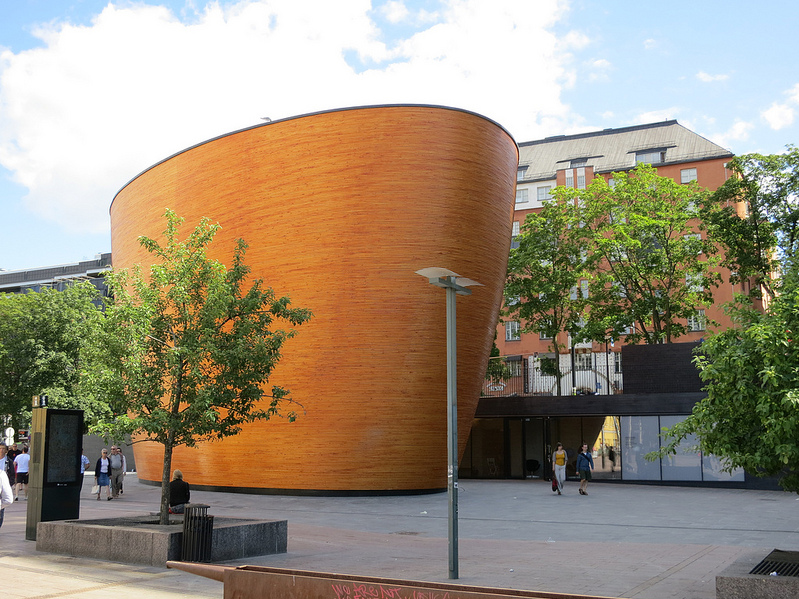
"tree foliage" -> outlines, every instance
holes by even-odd
[[[726,181],[712,196],[703,209],[702,216],[712,234],[724,248],[724,264],[733,272],[732,282],[751,281],[750,297],[757,298],[764,294],[769,299],[774,297],[780,279],[773,276],[781,271],[795,269],[799,246],[799,149],[789,146],[784,154],[774,155],[749,154],[734,158],[728,165],[735,175]]]
[[[250,281],[250,269],[243,263],[247,246],[239,239],[229,269],[206,253],[220,227],[204,219],[185,240],[178,239],[181,220],[171,211],[166,212],[165,243],[142,236],[139,243],[153,256],[154,263],[145,274],[140,268],[112,273],[109,279],[115,300],[106,308],[106,317],[92,355],[93,372],[87,372],[86,385],[110,396],[112,413],[95,431],[116,438],[128,434],[164,445],[162,481],[161,522],[168,522],[168,493],[173,449],[238,434],[245,423],[281,415],[293,421],[296,412],[284,410],[293,403],[288,390],[276,385],[265,391],[271,373],[279,361],[284,343],[296,334],[296,327],[311,318],[308,310],[291,307],[289,297],[279,297],[259,279]],[[282,322],[288,329],[274,328]]]
[[[673,453],[681,441],[695,434],[702,451],[720,457],[727,470],[742,467],[750,474],[779,477],[784,490],[799,492],[799,323],[799,266],[797,262],[797,224],[799,220],[799,152],[790,146],[785,156],[746,155],[735,159],[733,166],[740,179],[724,185],[716,196],[716,221],[711,225],[721,230],[728,253],[726,259],[731,268],[738,268],[738,277],[753,277],[755,288],[760,286],[769,299],[764,310],[756,310],[749,301],[758,294],[740,298],[728,308],[737,326],[713,335],[703,343],[695,360],[708,396],[696,405],[687,420],[664,432],[665,445],[652,458]],[[749,210],[743,219],[737,217],[731,207],[732,200],[742,202]]]
[[[584,190],[558,186],[539,214],[529,214],[521,229],[518,248],[511,251],[505,293],[505,316],[519,320],[523,332],[536,332],[553,339],[552,348],[559,353],[558,333],[569,332],[574,341],[593,340],[602,341],[623,336],[627,343],[656,343],[671,342],[688,332],[688,320],[697,316],[697,310],[712,303],[712,289],[720,279],[714,268],[715,244],[703,234],[697,210],[707,194],[694,184],[682,185],[667,177],[660,177],[651,165],[640,165],[628,173],[613,173],[612,184],[597,176]]]
[[[712,288],[719,283],[718,274],[713,270],[715,246],[702,232],[702,223],[697,218],[697,207],[705,193],[693,184],[683,185],[668,177],[659,176],[651,165],[643,164],[628,173],[614,173],[611,185],[599,176],[584,190],[567,190],[582,207],[580,217],[589,238],[589,251],[594,258],[590,286],[590,313],[588,336],[600,341],[617,335],[627,328],[626,343],[669,343],[688,332],[687,320],[697,316],[697,310],[712,303]]]
[[[580,328],[586,301],[579,289],[581,277],[586,276],[587,258],[584,230],[574,225],[578,220],[577,206],[569,197],[556,196],[553,200],[545,202],[541,212],[529,214],[520,229],[517,248],[511,250],[508,263],[508,272],[504,291],[505,299],[504,317],[520,322],[520,332],[537,333],[550,340],[553,351],[558,354],[563,344],[559,340],[559,333],[566,331],[576,334]],[[562,393],[559,372],[556,376],[558,396]]]
[[[78,386],[81,363],[80,348],[100,321],[98,291],[90,282],[69,284],[63,291],[49,289],[19,294],[0,294],[0,413],[10,415],[15,428],[29,424],[32,395],[50,395],[51,406],[61,408],[77,408],[85,410],[87,420],[91,421],[103,405],[78,399]]]
[[[740,306],[733,309],[741,326],[725,330],[704,342],[695,360],[708,396],[697,404],[687,419],[664,432],[665,443],[659,455],[673,454],[681,440],[696,434],[701,451],[721,458],[726,471],[741,467],[751,474],[779,476],[782,487],[799,493],[799,350],[796,334],[799,329],[799,286],[792,285],[775,297],[766,313]]]

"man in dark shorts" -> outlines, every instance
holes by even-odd
[[[24,490],[26,500],[27,498],[27,490],[29,479],[29,472],[30,456],[28,452],[28,446],[24,445],[21,453],[15,457],[14,462],[16,469],[15,502],[19,500],[19,494],[20,490]]]

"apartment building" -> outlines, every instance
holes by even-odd
[[[510,378],[487,380],[461,468],[461,476],[512,478],[547,475],[550,450],[559,441],[574,452],[585,440],[597,453],[599,476],[614,479],[659,481],[680,480],[745,483],[745,473],[722,474],[712,457],[691,453],[675,456],[677,465],[658,463],[650,468],[642,455],[657,448],[659,428],[672,425],[686,416],[703,393],[697,376],[686,386],[685,377],[675,374],[692,370],[690,350],[707,335],[706,323],[716,321],[721,328],[731,325],[721,306],[744,288],[729,283],[729,272],[721,272],[723,282],[714,292],[714,303],[697,310],[697,316],[687,322],[689,333],[677,340],[683,351],[646,354],[658,364],[645,375],[657,379],[642,394],[640,386],[631,393],[624,389],[624,356],[622,339],[572,344],[566,332],[559,341],[564,348],[558,356],[552,351],[552,341],[537,333],[521,333],[521,323],[509,321],[499,324],[496,343]],[[659,174],[684,184],[696,181],[700,187],[715,191],[732,173],[725,167],[733,154],[681,125],[675,120],[574,135],[563,135],[519,144],[520,149],[513,231],[518,234],[527,215],[540,210],[556,186],[585,188],[597,175],[609,180],[614,172],[629,171],[642,162],[652,164]],[[556,377],[541,366],[545,359],[558,361],[562,394],[557,396]]]

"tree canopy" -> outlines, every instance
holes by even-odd
[[[799,323],[799,268],[796,258],[799,211],[799,152],[790,146],[786,155],[774,156],[748,155],[736,158],[733,166],[739,179],[719,190],[716,200],[723,203],[712,226],[723,228],[724,244],[728,249],[727,263],[738,270],[739,277],[753,277],[753,287],[761,289],[768,300],[763,309],[756,309],[751,300],[761,296],[757,292],[738,298],[728,309],[734,319],[735,327],[710,336],[701,346],[695,360],[708,396],[698,403],[686,420],[664,432],[665,445],[654,457],[673,453],[682,440],[696,434],[701,451],[720,457],[726,470],[742,467],[750,474],[779,477],[784,490],[799,492]],[[748,210],[738,222],[731,206],[738,201]]]
[[[518,248],[511,251],[505,294],[505,315],[519,319],[525,332],[538,332],[555,340],[560,332],[569,332],[575,341],[590,340],[600,341],[623,337],[627,343],[670,343],[689,331],[688,321],[697,317],[698,311],[712,302],[712,289],[719,281],[714,258],[715,244],[703,234],[697,211],[707,193],[694,184],[682,185],[667,177],[659,176],[653,167],[643,164],[629,172],[613,173],[611,183],[598,176],[584,189],[557,187],[540,212],[528,215],[521,229]],[[559,350],[558,341],[553,341],[553,349]]]
[[[81,367],[80,348],[101,320],[98,290],[89,282],[68,284],[63,291],[48,289],[18,294],[0,294],[0,413],[11,415],[13,428],[18,428],[29,423],[32,395],[48,394],[52,407],[84,409],[87,420],[91,422],[103,405],[81,401],[78,396],[78,386]]]
[[[508,272],[504,291],[505,299],[504,316],[520,323],[520,332],[537,333],[543,338],[551,339],[552,350],[558,354],[562,346],[559,337],[560,332],[567,331],[576,334],[580,328],[586,302],[580,287],[580,280],[587,275],[587,256],[584,230],[573,225],[578,221],[577,207],[570,198],[557,197],[545,203],[540,213],[530,213],[520,228],[517,247],[511,251],[508,263]],[[561,395],[561,384],[556,357],[555,370],[557,393]]]
[[[296,334],[296,327],[310,319],[310,310],[292,307],[288,296],[279,297],[259,279],[250,279],[250,269],[244,262],[247,245],[239,239],[229,268],[206,254],[220,226],[204,218],[184,241],[178,238],[182,219],[167,210],[164,243],[142,236],[139,243],[151,254],[154,262],[145,273],[139,266],[127,271],[115,271],[109,278],[114,298],[107,308],[103,326],[90,349],[92,369],[86,372],[84,389],[108,395],[112,412],[94,430],[115,439],[127,434],[164,445],[162,481],[161,522],[168,522],[168,494],[173,449],[238,434],[245,423],[281,415],[293,421],[296,415],[288,389],[273,385],[267,390],[268,379],[281,358],[284,343]],[[286,328],[275,328],[281,322]]]
[[[733,272],[733,282],[751,281],[750,296],[756,299],[764,295],[769,299],[774,296],[781,277],[774,275],[795,268],[799,252],[799,149],[790,145],[785,153],[776,155],[749,154],[733,158],[728,165],[734,174],[710,198],[703,208],[702,216],[714,237],[724,248],[724,264]]]

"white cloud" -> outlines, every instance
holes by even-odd
[[[612,69],[612,65],[607,59],[595,59],[588,62],[588,67],[590,71],[589,76],[589,81],[605,81],[609,80],[608,71]]]
[[[143,5],[107,6],[89,27],[54,22],[38,30],[44,46],[16,54],[6,50],[0,53],[0,161],[28,191],[26,201],[32,210],[73,230],[104,231],[108,226],[108,207],[116,191],[140,171],[175,152],[216,135],[259,123],[262,116],[277,119],[319,110],[379,103],[424,103],[448,105],[476,111],[504,125],[520,142],[560,132],[573,125],[560,93],[572,75],[568,48],[587,43],[587,39],[571,34],[562,45],[550,30],[563,10],[562,0],[446,0],[436,14],[436,22],[388,49],[381,41],[381,32],[370,18],[371,0],[244,0],[226,9],[212,3],[184,22],[163,7]],[[520,77],[536,82],[534,94],[527,85],[511,91],[507,83]],[[364,68],[356,71],[346,59],[357,55]],[[395,18],[401,18],[401,4],[394,2]]]
[[[750,132],[756,127],[752,123],[736,119],[732,126],[725,132],[709,136],[714,142],[726,148],[732,147],[734,142],[746,141],[749,137]]]
[[[728,79],[729,75],[723,74],[712,75],[700,70],[696,75],[697,79],[703,82],[715,82],[724,81]]]
[[[650,50],[655,48],[658,46],[658,42],[654,39],[650,38],[644,41],[644,47],[646,50]]]
[[[762,112],[762,116],[773,130],[780,130],[793,124],[795,117],[795,112],[793,108],[785,104],[774,103],[770,108]]]
[[[408,19],[410,15],[410,12],[406,6],[405,3],[399,0],[391,0],[381,7],[380,11],[390,23],[399,23]]]
[[[788,98],[785,102],[775,102],[767,109],[760,114],[772,130],[780,130],[790,126],[794,123],[796,115],[796,110],[793,105],[799,105],[799,82],[783,94]]]
[[[653,123],[677,118],[680,109],[676,107],[670,107],[668,108],[642,113],[633,118],[636,124],[642,124]]]

